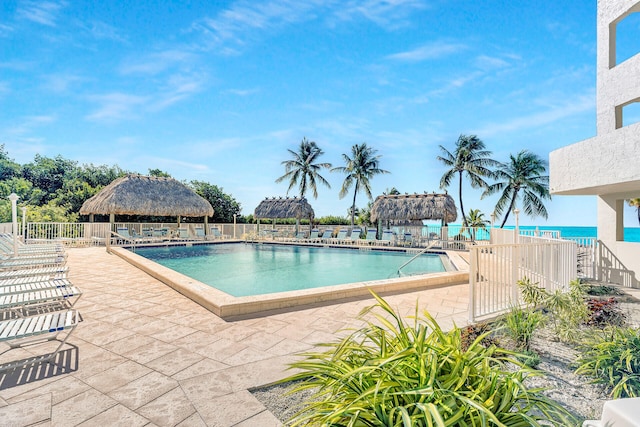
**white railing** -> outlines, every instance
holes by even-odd
[[[71,245],[95,245],[104,244],[104,240],[109,234],[109,223],[27,223],[25,233],[25,243],[35,242],[45,240],[56,240]]]
[[[548,290],[567,289],[569,282],[577,277],[577,246],[575,242],[559,240],[550,240],[545,242],[513,244],[470,246],[470,320],[473,322],[482,317],[499,314],[520,303],[520,295],[517,282],[526,277]]]

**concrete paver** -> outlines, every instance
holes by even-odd
[[[319,305],[229,322],[222,319],[155,279],[101,248],[74,248],[68,250],[69,279],[84,292],[76,305],[84,319],[69,340],[69,348],[61,353],[65,359],[64,369],[48,365],[29,372],[0,372],[0,420],[10,426],[120,425],[135,426],[198,426],[273,427],[281,425],[248,390],[252,388],[272,383],[291,374],[286,368],[297,359],[296,353],[311,350],[315,344],[334,340],[361,326],[364,322],[356,317],[362,309],[373,304],[373,299],[357,300],[329,305]],[[417,300],[445,327],[467,323],[467,284],[384,297],[405,316],[413,316]],[[19,359],[50,349],[50,344],[25,350],[12,350],[2,355],[1,362]]]

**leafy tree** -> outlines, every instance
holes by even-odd
[[[4,181],[9,179],[21,177],[22,171],[21,166],[10,158],[4,147],[3,143],[0,147],[0,181]]]
[[[116,179],[126,175],[130,172],[124,170],[117,166],[112,166],[102,165],[96,166],[92,164],[85,164],[76,170],[76,179],[86,182],[91,187],[98,189],[108,185]]]
[[[23,177],[32,183],[33,186],[43,191],[43,197],[39,204],[46,204],[56,196],[56,192],[63,187],[65,178],[76,171],[77,167],[77,162],[66,159],[59,155],[54,158],[43,157],[38,154],[34,158],[33,162],[23,166]]]
[[[458,193],[464,228],[468,226],[463,205],[462,190],[463,175],[467,176],[473,188],[487,188],[488,185],[484,178],[492,177],[493,173],[489,168],[500,164],[498,162],[490,158],[491,151],[486,150],[485,145],[476,135],[460,135],[457,141],[453,152],[449,152],[443,145],[439,145],[442,155],[436,158],[449,168],[443,175],[440,182],[440,189],[447,189],[456,175],[458,176],[459,194]]]
[[[51,201],[59,206],[64,207],[69,214],[77,214],[84,203],[87,200],[97,193],[102,187],[93,187],[87,182],[77,178],[72,178],[64,181],[62,188],[57,191],[56,198]]]
[[[352,185],[355,187],[351,212],[351,226],[354,226],[354,221],[356,206],[356,199],[357,195],[360,191],[364,191],[368,198],[372,200],[370,181],[375,175],[391,173],[380,168],[379,165],[380,155],[375,155],[377,151],[364,143],[353,145],[351,149],[351,157],[345,153],[342,156],[346,166],[333,168],[331,172],[335,171],[345,173],[346,176],[339,194],[339,198],[344,198],[347,194]]]
[[[637,208],[636,209],[637,214],[639,225],[640,223],[640,198],[633,198],[635,199],[630,199],[628,202],[629,206]]]
[[[510,155],[510,161],[505,164],[500,164],[495,173],[495,178],[502,181],[490,185],[483,194],[481,198],[497,193],[501,193],[495,209],[496,214],[501,215],[507,205],[506,213],[500,227],[504,227],[510,213],[515,207],[521,191],[523,195],[522,200],[524,212],[530,216],[541,216],[546,219],[548,215],[543,199],[551,200],[548,187],[549,179],[548,175],[543,175],[546,171],[546,162],[537,155],[526,150],[522,150],[516,156]]]
[[[294,159],[281,162],[285,167],[285,174],[274,181],[279,183],[285,180],[289,179],[289,186],[287,190],[287,195],[294,186],[299,185],[299,196],[304,198],[308,189],[312,191],[314,198],[318,198],[317,187],[317,181],[330,188],[329,182],[323,177],[319,173],[322,168],[331,168],[331,164],[317,162],[319,157],[324,153],[315,142],[303,138],[298,148],[298,152],[288,149],[288,151]]]
[[[224,222],[228,223],[233,222],[233,214],[239,215],[241,208],[240,204],[230,195],[224,193],[222,188],[215,185],[210,184],[206,182],[194,180],[190,182],[191,188],[199,195],[210,202],[214,210],[214,215],[210,218],[214,222]]]
[[[365,226],[369,226],[371,223],[371,211],[373,204],[373,202],[369,201],[366,207],[362,208],[357,211],[357,217],[356,222],[358,225]]]
[[[157,169],[150,169],[148,170],[149,176],[158,177],[162,177],[171,178],[171,175],[168,173],[156,168]]]
[[[395,187],[390,187],[392,188],[387,188],[383,193],[383,195],[397,195],[401,194],[399,190]]]

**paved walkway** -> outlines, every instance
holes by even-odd
[[[248,390],[287,377],[287,365],[295,360],[295,354],[312,348],[315,344],[334,340],[345,329],[362,325],[355,317],[365,307],[372,305],[371,299],[314,307],[232,322],[224,321],[195,303],[101,248],[68,249],[69,278],[85,293],[76,305],[84,320],[69,339],[70,346],[60,354],[57,366],[42,364],[0,373],[0,426],[213,426],[264,427],[279,426],[280,422]],[[467,323],[468,296],[466,284],[450,287],[390,296],[385,299],[407,316],[413,315],[417,301],[446,328]],[[48,353],[55,343],[46,343],[29,348],[12,350],[0,355],[0,363]]]

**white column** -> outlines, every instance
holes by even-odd
[[[26,227],[27,223],[26,218],[27,207],[23,207],[21,208],[22,212],[22,235],[26,242],[27,233],[26,235]]]

